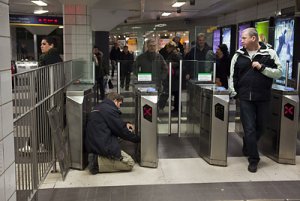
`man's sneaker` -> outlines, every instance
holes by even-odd
[[[248,166],[248,171],[254,173],[257,171],[257,167],[258,163],[256,162],[250,162]]]

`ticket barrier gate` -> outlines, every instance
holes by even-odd
[[[210,82],[206,82],[195,80],[189,80],[187,83],[187,124],[188,122],[187,130],[187,134],[190,135],[199,135],[200,131],[199,123],[200,115],[199,110],[200,112],[200,105],[199,100],[201,100],[200,95],[201,97],[201,94],[199,90],[199,84],[204,84],[211,85],[214,83]]]
[[[140,160],[140,166],[156,168],[158,165],[158,138],[157,134],[158,132],[157,115],[157,111],[158,93],[156,89],[151,87],[141,87],[135,86],[135,104],[136,102],[135,109],[135,125],[136,133],[141,136],[141,142],[138,148],[137,153],[137,159]]]
[[[84,148],[84,143],[85,129],[87,121],[87,115],[91,112],[93,104],[92,100],[94,95],[92,90],[94,85],[87,85],[81,84],[83,85],[77,84],[79,85],[72,85],[67,89],[66,96],[66,112],[67,120],[69,127],[69,140],[71,156],[71,168],[83,170],[87,166],[88,160],[88,155]]]
[[[200,136],[199,153],[201,157],[211,165],[227,166],[227,151],[228,131],[229,97],[229,92],[223,87],[218,87],[215,85],[200,85],[202,84],[196,86],[196,93],[200,94],[200,106],[196,112],[200,114],[200,123]]]
[[[266,131],[261,138],[259,145],[260,150],[267,156],[273,160],[279,163],[290,164],[295,164],[296,153],[297,135],[298,126],[299,108],[299,102],[298,91],[292,88],[282,86],[278,85],[272,85],[271,107],[271,111],[269,115],[268,120]]]

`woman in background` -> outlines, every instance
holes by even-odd
[[[48,37],[43,38],[41,42],[41,51],[42,53],[39,59],[39,66],[43,66],[52,64],[60,62],[62,62],[62,60],[56,47],[56,40],[52,37],[48,36]]]
[[[221,44],[216,51],[216,83],[218,86],[222,86],[226,88],[227,90],[228,86],[228,78],[230,75],[230,65],[231,61],[229,55],[228,48],[226,44]]]

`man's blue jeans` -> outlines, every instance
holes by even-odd
[[[261,136],[264,132],[266,128],[267,124],[267,120],[270,110],[270,101],[250,101],[240,100],[240,110],[241,120],[243,127],[244,131],[244,135],[248,157],[248,159],[249,163],[253,162],[257,162],[258,163],[260,159],[259,156],[258,150],[257,143]]]

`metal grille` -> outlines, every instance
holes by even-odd
[[[74,61],[70,61],[52,65],[41,67],[37,69],[24,72],[13,75],[13,101],[14,123],[15,152],[16,162],[17,200],[30,200],[49,172],[55,161],[53,146],[53,142],[49,123],[47,113],[50,109],[56,106],[63,108],[60,112],[59,116],[62,129],[65,124],[65,92],[67,86],[80,77],[81,74],[73,75]]]

